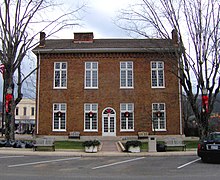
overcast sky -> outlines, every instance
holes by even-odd
[[[139,0],[62,0],[66,2],[67,2],[68,6],[70,4],[73,6],[79,5],[85,2],[87,6],[85,10],[85,12],[80,13],[82,17],[83,17],[81,22],[82,26],[80,27],[76,27],[71,31],[70,29],[65,31],[65,33],[63,32],[59,32],[56,36],[63,38],[72,38],[74,32],[93,32],[95,38],[123,38],[128,37],[128,34],[123,30],[116,26],[113,21],[115,20],[118,11],[123,8],[126,8],[128,5],[138,1]]]
[[[73,38],[73,33],[76,32],[93,32],[94,34],[94,38],[127,38],[129,37],[127,33],[123,30],[118,27],[114,24],[114,21],[116,17],[118,11],[123,8],[126,8],[128,5],[138,1],[139,0],[63,0],[64,4],[64,11],[66,9],[82,5],[84,2],[86,5],[86,10],[85,8],[83,12],[80,12],[80,16],[82,17],[82,20],[80,24],[81,26],[74,27],[74,29],[70,29],[63,31],[61,31],[54,36],[53,38],[65,38],[69,39]],[[2,101],[2,92],[3,84],[2,77],[0,74],[0,101]]]

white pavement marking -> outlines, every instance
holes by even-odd
[[[192,161],[191,161],[176,168],[179,169],[183,168],[187,166],[200,160],[202,159],[200,158],[197,159]]]
[[[116,165],[125,163],[139,160],[146,158],[144,157],[139,157],[141,158],[137,158],[123,161],[113,163],[100,166],[99,166],[92,168],[93,170],[107,167]]]
[[[18,158],[23,157],[25,156],[3,156],[1,157],[0,158],[1,159],[14,158]]]
[[[60,159],[52,160],[44,161],[34,162],[21,164],[11,165],[8,166],[9,168],[14,167],[18,167],[31,165],[42,164],[54,162],[66,161],[78,159],[82,158],[80,157],[73,157],[75,158],[70,158]]]

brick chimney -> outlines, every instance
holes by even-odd
[[[93,32],[89,32],[85,33],[74,33],[74,41],[72,42],[77,43],[93,43],[93,39],[94,35],[93,37]]]
[[[173,44],[178,44],[178,37],[177,30],[173,29],[172,32],[172,40]]]
[[[45,47],[45,36],[46,36],[45,32],[40,32],[40,42],[39,47]]]

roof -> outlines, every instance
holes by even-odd
[[[171,39],[170,40],[164,39],[93,39],[93,42],[74,43],[73,39],[49,39],[45,40],[45,46],[43,47],[38,46],[33,49],[34,54],[43,53],[72,53],[93,52],[147,52],[152,51],[150,52],[167,51],[172,51],[177,48],[175,47]]]

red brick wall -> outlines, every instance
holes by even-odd
[[[41,55],[40,76],[39,112],[39,122],[38,133],[41,135],[66,135],[71,131],[80,131],[82,135],[102,135],[102,111],[107,107],[112,107],[116,112],[116,136],[131,135],[137,135],[137,131],[147,131],[153,134],[152,129],[151,117],[152,115],[152,103],[166,103],[166,127],[167,131],[163,132],[157,132],[156,134],[180,134],[180,127],[179,94],[178,79],[172,72],[176,72],[177,62],[169,56],[162,54],[161,55],[154,53],[149,54],[141,53],[134,54],[124,53],[108,53],[106,54],[73,54],[65,55],[61,54],[57,55]],[[52,132],[53,103],[67,103],[67,132]],[[120,103],[134,103],[134,126],[135,132],[125,133],[120,132]],[[83,132],[84,128],[84,103],[98,103],[98,132]],[[165,73],[165,88],[157,89],[151,89],[151,75],[150,62],[156,60],[164,61]],[[85,62],[88,61],[98,61],[98,89],[92,90],[84,89],[84,76]],[[133,61],[134,89],[120,89],[120,61]],[[67,89],[58,90],[53,88],[54,74],[54,62],[68,62],[67,73]]]

